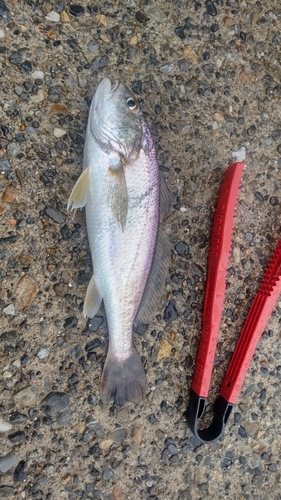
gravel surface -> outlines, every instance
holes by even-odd
[[[219,187],[233,151],[247,147],[247,164],[238,205],[224,314],[216,357],[210,401],[213,400],[264,269],[280,235],[281,134],[280,115],[280,1],[263,2],[248,0],[162,1],[137,0],[82,2],[30,0],[0,0],[0,302],[1,318],[0,341],[0,498],[47,500],[69,499],[144,500],[255,499],[281,499],[280,457],[281,402],[281,301],[278,303],[252,361],[240,398],[231,416],[224,440],[211,445],[200,445],[187,428],[185,418],[201,326],[209,236]],[[106,320],[103,309],[88,323],[83,319],[82,308],[91,269],[84,214],[78,212],[74,221],[66,209],[69,194],[81,171],[84,139],[90,100],[99,81],[106,76],[126,82],[140,100],[155,140],[159,163],[167,181],[173,204],[165,228],[173,248],[169,274],[156,319],[135,334],[136,345],[148,375],[148,397],[139,405],[129,404],[121,409],[102,403],[99,394],[99,381],[107,346]]]

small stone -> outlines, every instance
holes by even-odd
[[[49,350],[43,347],[41,347],[37,354],[38,358],[42,360],[43,359],[47,358],[49,355]]]
[[[189,252],[189,246],[186,242],[182,241],[181,241],[177,243],[174,248],[179,255],[184,256],[182,255],[187,255]]]
[[[184,40],[185,38],[185,31],[184,26],[177,26],[175,29],[175,33],[180,39]]]
[[[140,445],[143,436],[144,426],[140,424],[135,424],[132,429],[131,434],[132,446],[134,447]]]
[[[58,13],[54,11],[50,11],[45,17],[46,20],[52,22],[56,22],[56,23],[60,21],[60,17],[59,13]]]
[[[68,473],[66,473],[61,479],[61,483],[62,485],[66,485],[70,482],[71,478],[71,475]]]
[[[67,318],[66,318],[63,325],[65,330],[69,330],[77,325],[78,321],[77,317],[76,316],[72,316]]]
[[[29,307],[37,295],[38,291],[38,287],[34,279],[31,275],[27,274],[20,279],[20,280],[17,284],[15,289],[16,293],[16,297],[17,301],[21,307]]]
[[[3,308],[3,312],[8,315],[15,315],[15,308],[14,304],[11,304],[7,306],[8,307]]]
[[[37,93],[37,94],[31,96],[31,100],[35,103],[37,104],[41,102],[45,99],[45,95],[42,89],[39,89]]]
[[[193,49],[191,45],[188,45],[184,47],[184,57],[190,60],[195,64],[197,64],[198,63],[198,59],[196,54]]]
[[[8,431],[11,430],[12,426],[9,422],[5,422],[0,416],[0,433],[3,433]]]
[[[42,400],[40,407],[49,417],[56,417],[60,411],[67,407],[69,404],[69,397],[67,393],[54,391],[50,393]]]
[[[64,137],[62,136],[66,135],[67,131],[61,128],[55,127],[53,133],[56,138]]]
[[[17,410],[16,410],[12,412],[9,419],[11,423],[11,424],[15,425],[24,423],[26,422],[28,417],[25,414],[21,413]]]
[[[132,36],[129,42],[129,45],[133,46],[137,44],[138,43],[138,39],[136,35],[135,35],[133,36]]]
[[[69,9],[70,14],[74,16],[75,17],[81,17],[84,13],[84,7],[80,5],[78,5],[74,4],[70,6]]]
[[[66,218],[66,216],[60,211],[53,207],[49,206],[47,206],[44,211],[46,215],[56,222],[60,224],[64,223]]]
[[[113,500],[124,500],[122,491],[119,486],[114,486],[112,492],[112,494]]]
[[[37,394],[36,390],[31,386],[28,386],[23,389],[19,391],[14,395],[14,399],[16,403],[18,403],[22,406],[30,406],[36,400]]]
[[[148,22],[148,18],[145,15],[145,14],[140,11],[137,11],[135,15],[135,16],[137,20],[138,21],[143,24],[146,24]]]
[[[22,62],[22,55],[20,53],[16,52],[15,52],[11,54],[9,58],[10,63],[16,65],[20,65]]]
[[[112,439],[116,442],[120,442],[124,441],[127,437],[128,432],[126,428],[120,428],[112,432]]]
[[[16,444],[21,442],[25,440],[25,433],[22,431],[18,431],[12,434],[8,435],[8,437],[11,442],[11,443]]]
[[[5,33],[3,29],[0,29],[0,39],[1,39],[5,37]]]
[[[107,20],[106,16],[102,14],[99,14],[95,16],[97,21],[101,24],[106,27],[107,25]]]
[[[31,255],[25,254],[23,254],[19,256],[19,260],[21,264],[25,266],[29,266],[34,260],[34,257]]]
[[[26,479],[27,475],[26,471],[25,470],[27,464],[26,463],[24,460],[21,460],[18,464],[14,472],[13,476],[13,480],[16,482],[22,482]]]
[[[68,285],[66,283],[60,282],[62,283],[56,283],[53,287],[54,291],[58,297],[64,297],[68,292]]]
[[[204,68],[202,68],[206,76],[211,76],[214,71],[214,66],[211,64],[207,64],[202,67]]]
[[[247,434],[244,427],[240,426],[238,430],[238,432],[239,436],[243,438],[247,438]]]
[[[174,64],[172,63],[168,63],[160,67],[160,72],[164,73],[168,73],[172,71],[174,67]]]
[[[98,399],[94,394],[90,394],[92,395],[89,395],[87,399],[87,403],[92,406],[96,405],[97,403]]]
[[[178,66],[180,71],[183,73],[184,73],[188,72],[189,68],[189,65],[187,60],[185,59],[180,59],[178,62]]]
[[[248,73],[247,74],[246,70],[243,70],[241,73],[240,71],[239,78],[242,83],[248,83],[250,79],[250,77]]]
[[[171,354],[172,346],[165,338],[161,343],[158,351],[156,360],[158,362],[167,357]]]
[[[278,470],[277,465],[276,463],[272,463],[268,466],[268,470],[271,472],[276,472]]]
[[[11,452],[6,455],[2,457],[0,457],[0,472],[4,474],[5,473],[10,470],[13,466],[17,464],[19,459],[18,458],[13,452]]]
[[[217,10],[216,7],[212,1],[213,0],[207,0],[205,3],[206,9],[209,15],[214,16],[218,15],[217,14]]]
[[[8,186],[7,186],[2,196],[2,201],[9,204],[13,202],[18,196],[18,192],[14,189]]]
[[[134,324],[133,327],[134,331],[140,335],[144,335],[144,333],[148,330],[149,326],[149,324]]]
[[[11,170],[11,166],[8,160],[6,159],[0,159],[0,172],[6,172]]]
[[[155,21],[159,23],[163,23],[167,20],[167,16],[166,15],[159,7],[155,5],[155,6],[148,7],[146,10],[147,15]]]
[[[91,53],[98,52],[100,47],[99,48],[98,42],[97,44],[95,40],[91,40],[88,44],[87,46],[87,50]]]
[[[89,352],[101,346],[101,343],[100,339],[96,338],[86,344],[85,349],[86,352]]]
[[[168,447],[168,449],[171,455],[175,455],[178,454],[178,450],[176,446],[173,444],[169,444]]]
[[[165,309],[163,316],[163,318],[166,322],[170,322],[178,318],[178,313],[175,304],[175,300],[171,299]]]
[[[33,72],[32,75],[33,79],[35,80],[39,79],[37,80],[43,80],[44,78],[44,72],[40,70],[37,70]]]
[[[63,10],[60,15],[60,18],[62,22],[70,22],[70,18],[67,13],[67,12]]]
[[[30,61],[26,60],[26,62],[25,60],[21,66],[22,71],[24,71],[26,73],[30,73],[32,70],[32,63]]]
[[[11,250],[6,249],[1,251],[0,252],[0,262],[2,262],[9,259],[12,255],[13,254],[9,251]]]
[[[86,330],[92,332],[96,332],[100,326],[103,322],[104,321],[104,317],[102,316],[96,316],[93,318],[89,319],[86,326]]]
[[[92,72],[98,72],[99,70],[104,68],[108,66],[110,61],[109,62],[109,58],[106,56],[101,56],[94,59],[91,64],[91,68]]]
[[[49,115],[60,113],[68,113],[68,108],[65,106],[61,104],[55,103],[50,108],[48,112]]]
[[[230,27],[233,22],[233,19],[231,17],[227,16],[226,15],[223,19],[223,21],[226,27]]]
[[[72,414],[71,410],[68,409],[64,411],[58,416],[57,421],[60,426],[66,426],[70,424],[72,416]]]
[[[78,72],[77,78],[79,87],[81,88],[85,88],[87,86],[88,82],[89,81],[85,78],[79,73]]]
[[[0,17],[4,20],[2,21],[8,22],[12,20],[12,19],[11,15],[10,10],[7,6],[4,0],[0,0]]]
[[[110,448],[114,442],[112,439],[108,439],[101,441],[100,446],[101,450],[106,450]]]

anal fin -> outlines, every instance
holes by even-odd
[[[101,304],[102,300],[95,281],[94,277],[93,275],[88,285],[86,294],[84,302],[83,313],[85,318],[86,317],[91,318],[95,316]]]
[[[72,210],[75,209],[84,207],[86,203],[88,195],[89,185],[89,167],[87,167],[82,173],[76,182],[69,198],[68,202],[67,209],[71,208]]]

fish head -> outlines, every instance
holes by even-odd
[[[90,124],[90,129],[94,137],[104,150],[110,152],[115,151],[127,162],[133,161],[138,158],[139,153],[142,146],[142,116],[138,102],[131,92],[123,83],[116,81],[112,84],[107,77],[100,82],[95,93],[89,116]]]

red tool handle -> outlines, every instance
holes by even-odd
[[[207,397],[209,389],[215,354],[225,294],[226,284],[226,275],[231,247],[236,205],[242,176],[244,168],[244,162],[236,162],[227,169],[220,191],[213,224],[208,262],[208,274],[204,307],[202,332],[198,351],[196,364],[192,387],[193,391],[200,397]]]
[[[257,344],[262,334],[271,315],[275,304],[281,291],[281,241],[280,239],[274,253],[268,265],[261,285],[255,297],[241,333],[227,371],[220,389],[221,396],[226,400],[234,404],[237,399]]]

